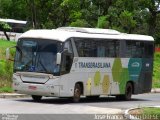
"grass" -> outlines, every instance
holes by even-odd
[[[156,52],[158,53],[155,53],[154,58],[154,67],[153,72],[154,70],[153,75],[153,85],[152,83],[153,88],[160,88],[160,52]]]
[[[160,120],[160,108],[150,107],[142,107],[140,108],[134,109],[130,111],[129,110],[129,114],[131,114],[133,116],[142,120]]]
[[[153,119],[160,120],[160,108],[143,108],[143,115],[147,116],[151,118],[150,120],[155,120]]]
[[[13,66],[13,62],[9,61],[6,61],[5,58],[5,51],[7,47],[15,46],[16,44],[15,42],[11,42],[6,40],[0,40],[0,93],[3,92],[12,92],[12,87],[11,89],[12,80],[11,82],[13,71],[12,73]]]
[[[5,49],[8,47],[15,46],[16,44],[17,43],[5,40],[0,39],[0,60],[3,59],[5,59]]]
[[[13,92],[12,88],[10,86],[8,87],[4,87],[0,88],[0,93],[9,93]]]

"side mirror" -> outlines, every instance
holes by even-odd
[[[10,48],[7,48],[6,51],[6,59],[9,60],[10,60]]]
[[[63,51],[64,52],[68,52],[68,48],[64,48]]]
[[[59,65],[61,64],[61,53],[57,53],[57,55],[56,64]]]

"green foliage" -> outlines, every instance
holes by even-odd
[[[135,28],[136,24],[136,22],[133,18],[133,14],[132,13],[128,11],[125,11],[121,13],[119,17],[120,17],[120,22],[122,26],[126,32],[129,31],[127,32],[131,32],[131,30]]]
[[[98,20],[97,27],[100,28],[108,28],[109,21],[108,23],[107,18],[107,16],[102,16],[98,18]]]
[[[155,53],[154,59],[154,63],[153,76],[153,86],[152,84],[153,88],[160,88],[160,72],[159,74],[160,68],[160,53]]]
[[[156,39],[156,43],[160,43],[160,13],[159,8],[160,0],[103,0],[0,0],[0,14],[1,18],[9,18],[14,19],[27,20],[29,25],[28,29],[33,28],[40,28],[51,29],[63,26],[73,26],[90,27],[94,27],[114,29],[118,30],[122,32],[130,33],[147,34],[152,36]]]
[[[151,120],[154,119],[160,120],[160,108],[142,108],[143,110],[143,115],[145,116],[149,116],[150,115],[151,119],[150,117]]]
[[[75,20],[83,18],[82,17],[82,12],[78,11],[73,11],[72,13],[71,11],[70,19]]]
[[[155,32],[155,35],[154,35],[156,42],[156,44],[160,44],[160,13],[159,15],[158,13],[157,18],[156,24],[157,23],[155,30],[156,28]]]
[[[5,58],[5,49],[8,47],[15,46],[17,44],[14,42],[3,40],[0,39],[0,60],[4,60]],[[12,52],[12,51],[11,50],[11,52]],[[13,52],[14,52],[14,51],[13,50]]]
[[[71,23],[70,26],[73,27],[90,27],[90,26],[87,21],[86,21],[82,19],[77,19],[76,21]]]
[[[10,92],[11,90],[11,86],[12,80],[11,82],[13,71],[13,62],[5,60],[5,51],[7,47],[15,46],[16,43],[15,42],[11,42],[4,40],[0,40],[0,92],[8,92],[6,91]],[[11,52],[12,54],[12,58],[15,52],[13,49]]]
[[[3,87],[1,88],[0,89],[0,93],[9,93],[13,92],[13,91],[11,87]]]
[[[67,7],[71,9],[80,9],[80,0],[63,0],[61,4],[59,4],[63,7]]]
[[[3,75],[5,71],[6,70],[1,68],[5,68],[5,61],[4,60],[0,60],[0,76],[4,76]]]
[[[0,0],[0,14],[1,18],[8,18],[17,19],[24,20],[28,17],[27,16],[28,9],[27,9],[25,0]]]
[[[0,21],[0,30],[6,31],[11,30],[11,28],[7,23],[3,22]]]

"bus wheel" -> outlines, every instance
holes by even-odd
[[[131,83],[127,83],[124,97],[125,100],[131,100],[132,92],[133,88]]]
[[[32,95],[32,99],[37,102],[39,102],[41,100],[42,96]]]
[[[74,90],[73,102],[79,102],[81,94],[81,90],[82,92],[80,84],[76,84]]]
[[[118,100],[127,100],[125,101],[131,100],[132,92],[132,90],[133,88],[131,83],[127,83],[125,91],[125,94],[123,95],[117,95],[116,98]]]

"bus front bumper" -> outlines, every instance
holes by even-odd
[[[13,90],[17,93],[24,94],[33,95],[48,96],[54,96],[59,97],[60,93],[59,95],[60,91],[60,87],[59,85],[55,85],[41,84],[37,84],[25,83],[21,83],[13,82],[12,87],[13,85]]]

